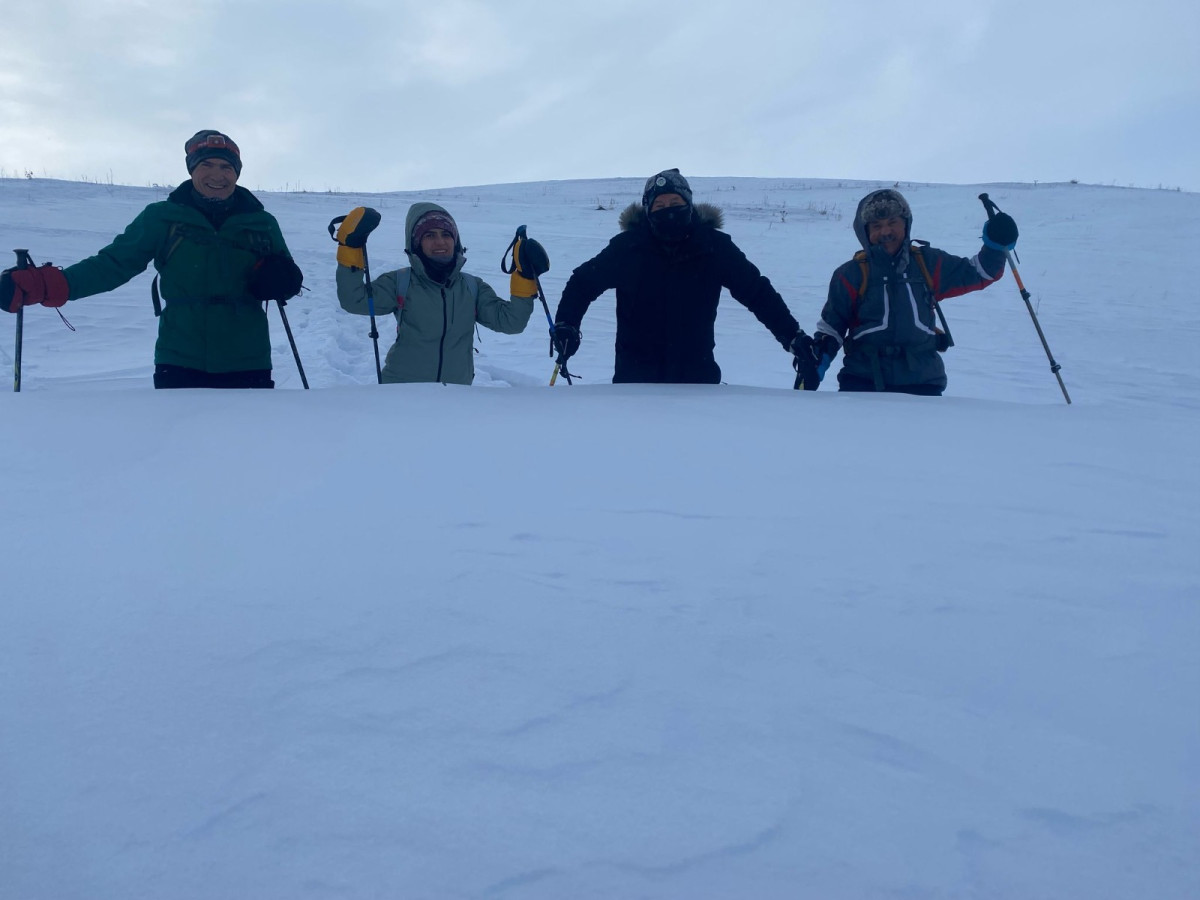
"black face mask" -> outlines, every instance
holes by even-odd
[[[658,240],[668,243],[677,243],[687,238],[691,232],[692,214],[692,207],[688,205],[683,205],[663,208],[654,212],[649,213],[648,218],[651,232]]]
[[[455,267],[457,260],[457,252],[446,260],[440,261],[427,256],[418,249],[417,255],[421,260],[427,273],[431,279],[437,283],[444,283]]]
[[[219,229],[233,212],[235,195],[222,199],[207,198],[193,187],[191,193],[193,205],[207,218],[214,227]]]

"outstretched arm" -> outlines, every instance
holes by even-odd
[[[1003,252],[983,245],[976,256],[969,258],[956,256],[934,248],[925,248],[922,252],[928,271],[934,298],[938,301],[983,289],[996,281],[1004,274],[1006,256]]]
[[[138,215],[130,225],[107,246],[94,255],[64,269],[64,274],[70,286],[70,298],[76,299],[110,291],[124,284],[145,270],[165,239],[168,226],[161,216],[151,214],[149,208]]]
[[[607,290],[617,287],[617,277],[620,266],[619,252],[611,241],[603,251],[574,270],[563,290],[554,318],[555,322],[570,326],[577,331],[583,317],[591,303]]]
[[[524,297],[513,295],[511,300],[505,300],[498,296],[488,283],[479,278],[479,288],[476,300],[476,320],[485,327],[498,332],[508,334],[519,334],[525,329],[534,307],[534,298],[530,296]],[[473,278],[477,276],[463,274],[463,278]]]
[[[337,295],[343,310],[358,315],[370,315],[364,270],[338,264],[336,274]],[[399,307],[396,291],[396,272],[387,272],[372,281],[372,291],[375,315],[383,315],[395,312]]]
[[[782,297],[769,281],[732,241],[726,239],[722,262],[722,283],[736,300],[750,310],[781,344],[786,349],[790,349],[794,338],[801,329]]]

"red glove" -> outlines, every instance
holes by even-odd
[[[5,270],[0,276],[0,305],[8,312],[15,313],[22,307],[40,304],[50,307],[61,307],[69,300],[69,285],[61,269],[46,262],[42,267]]]

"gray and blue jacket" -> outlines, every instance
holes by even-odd
[[[859,221],[862,206],[870,195],[860,203],[855,215],[855,231],[865,251],[867,266],[866,289],[863,293],[863,268],[859,259],[848,260],[834,272],[816,332],[834,337],[843,348],[842,372],[854,378],[874,381],[877,389],[923,385],[945,389],[946,370],[940,356],[935,302],[985,288],[1003,275],[1006,254],[983,245],[974,258],[959,257],[932,247],[911,248],[907,235],[903,247],[894,257],[868,242],[865,229]],[[928,284],[914,253],[919,251],[930,276]]]

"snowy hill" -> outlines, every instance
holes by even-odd
[[[789,358],[748,312],[726,297],[717,327],[724,386],[612,386],[613,296],[600,298],[584,320],[577,385],[547,387],[551,366],[540,308],[523,336],[481,334],[476,387],[376,386],[366,320],[343,314],[334,297],[329,219],[364,203],[384,212],[370,249],[375,273],[399,265],[403,213],[414,200],[436,199],[458,218],[471,270],[505,291],[498,260],[519,223],[548,247],[553,269],[543,280],[553,307],[571,269],[603,247],[641,178],[455,188],[412,195],[263,194],[313,289],[287,308],[313,391],[303,392],[274,310],[276,392],[155,392],[149,388],[154,332],[147,273],[112,294],[67,304],[72,334],[49,309],[26,313],[23,393],[0,395],[8,462],[0,476],[7,536],[0,564],[0,897],[27,900],[119,898],[1188,898],[1200,896],[1200,614],[1197,309],[1189,243],[1200,215],[1199,195],[1068,185],[899,185],[915,208],[914,234],[954,253],[976,251],[984,189],[1021,224],[1021,271],[1075,404],[1066,406],[1012,279],[945,305],[957,345],[947,356],[950,386],[944,399],[792,392]],[[873,183],[696,178],[696,198],[724,208],[728,230],[811,331],[832,269],[857,249],[848,216]],[[96,251],[164,190],[0,179],[0,243],[65,266]],[[0,319],[0,365],[11,366],[13,323]]]

